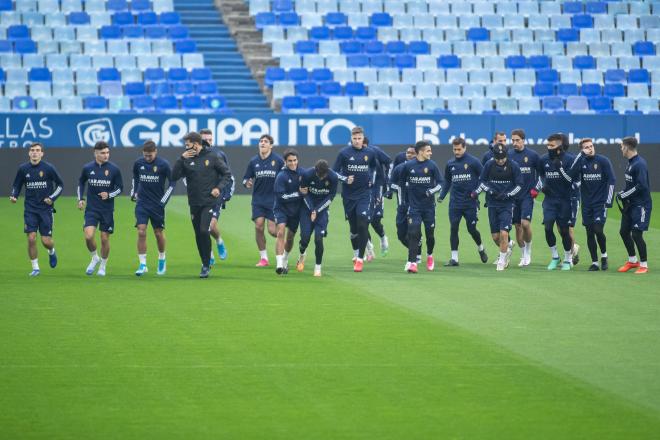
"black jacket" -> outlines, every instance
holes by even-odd
[[[211,191],[216,188],[220,191],[231,182],[231,171],[224,161],[216,154],[206,149],[202,149],[197,157],[187,158],[180,157],[175,163],[172,172],[172,180],[175,181],[183,177],[186,177],[188,200],[189,206],[211,206],[219,203],[220,197],[216,198],[211,195]]]

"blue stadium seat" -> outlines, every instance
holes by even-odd
[[[456,68],[460,68],[461,62],[459,57],[455,55],[441,55],[438,59],[438,67],[446,69]]]
[[[255,17],[255,24],[257,29],[261,29],[268,26],[272,26],[276,24],[276,15],[271,12],[259,12]]]
[[[122,12],[117,12],[112,15],[112,24],[120,26],[135,24],[134,15],[127,11]]]
[[[145,95],[140,96],[136,96],[131,98],[131,103],[132,109],[141,112],[152,111],[155,109],[154,104],[154,100],[151,96]]]
[[[177,96],[181,96],[190,95],[194,93],[195,88],[193,83],[189,81],[180,81],[171,83],[171,89],[173,94]]]
[[[335,81],[329,81],[321,83],[320,88],[320,94],[327,97],[334,96],[341,96],[342,90],[340,83]]]
[[[128,25],[121,27],[122,37],[129,39],[140,39],[144,38],[144,28],[140,25]]]
[[[331,12],[325,15],[325,24],[328,26],[341,26],[347,24],[348,18],[345,13],[339,12]]]
[[[621,83],[606,83],[603,90],[605,96],[612,98],[619,97],[626,97],[626,91],[624,85]]]
[[[572,17],[572,27],[577,29],[594,28],[594,20],[592,16],[587,14],[577,14]]]
[[[527,62],[528,66],[534,69],[546,69],[551,68],[551,60],[549,56],[545,55],[534,55],[528,57]]]
[[[362,44],[355,40],[349,40],[340,42],[340,50],[342,54],[351,55],[355,54],[359,54],[362,52],[363,48]]]
[[[103,110],[107,109],[107,99],[102,96],[88,96],[83,99],[84,108],[90,110]]]
[[[175,53],[185,54],[188,53],[196,53],[196,42],[190,38],[185,40],[179,40],[174,43]]]
[[[144,73],[144,78],[145,82],[158,82],[165,81],[165,72],[163,68],[158,67],[156,68],[147,68]]]
[[[329,27],[325,26],[313,26],[309,31],[309,39],[317,41],[324,40],[328,40],[331,36],[331,32]]]
[[[295,85],[295,91],[296,95],[301,96],[307,96],[316,95],[318,91],[317,84],[312,81],[303,81],[305,82],[300,82]]]
[[[346,58],[347,63],[347,67],[352,68],[356,68],[369,67],[369,57],[365,55],[355,54],[357,55],[348,55]]]
[[[30,38],[29,29],[26,25],[20,25],[12,25],[7,28],[7,39],[12,40],[19,40],[26,39]]]
[[[181,101],[183,110],[191,111],[195,111],[203,109],[204,105],[203,101],[201,96],[193,95],[188,96],[184,96]]]
[[[490,38],[489,31],[485,28],[472,28],[468,29],[467,34],[467,39],[471,41],[488,41]]]
[[[144,29],[145,34],[145,38],[150,39],[162,39],[167,37],[168,27],[157,25],[152,26],[146,26]],[[139,16],[138,21],[139,23]]]
[[[144,83],[140,82],[129,82],[125,84],[124,92],[128,96],[146,95],[146,88]]]
[[[323,96],[309,96],[306,101],[307,108],[313,111],[318,110],[327,109],[329,105],[328,98]]]
[[[121,27],[116,25],[103,25],[100,30],[100,39],[117,39],[121,38]]]
[[[29,96],[17,96],[12,99],[12,109],[18,111],[31,110],[35,110],[36,106],[35,102],[33,98]]]
[[[178,110],[178,101],[176,97],[172,95],[164,95],[156,98],[156,105],[155,103],[156,110],[165,112],[174,110]]]
[[[264,78],[264,83],[271,88],[274,82],[279,81],[285,80],[286,77],[286,73],[284,69],[277,67],[267,67]]]
[[[311,75],[311,80],[314,81],[319,82],[330,81],[333,79],[333,75],[332,71],[328,68],[317,68],[312,70]]]
[[[211,96],[207,97],[204,101],[205,108],[215,111],[222,112],[226,111],[227,109],[226,99],[220,95]]]
[[[6,80],[6,77],[4,69],[0,68],[0,84],[4,84]]]
[[[379,54],[383,53],[385,49],[385,46],[381,41],[375,40],[371,41],[367,41],[364,45],[364,52],[369,55]]]
[[[303,99],[298,96],[289,96],[283,98],[281,106],[282,112],[286,113],[295,110],[301,110],[303,107]]]
[[[12,42],[11,42],[7,40],[0,40],[0,53],[9,53],[13,52],[13,47]]]
[[[578,1],[568,1],[563,3],[563,13],[566,14],[579,14],[583,12],[583,3]]]
[[[534,95],[539,97],[554,96],[555,94],[555,87],[553,83],[537,83],[534,87]]]
[[[318,46],[316,42],[307,40],[296,41],[294,48],[295,53],[300,54],[309,54],[318,53]]]
[[[591,109],[595,111],[600,112],[604,111],[611,110],[612,106],[612,100],[608,97],[600,96],[596,96],[589,99]]]
[[[347,82],[345,85],[345,94],[348,96],[366,96],[367,94],[365,84],[361,82]]]
[[[300,18],[297,13],[293,12],[286,12],[279,14],[278,19],[279,25],[286,27],[297,26],[300,24]]]
[[[164,12],[160,14],[160,23],[163,25],[177,25],[181,23],[181,18],[179,13],[177,12]]]
[[[51,71],[47,68],[33,68],[29,70],[28,81],[45,81],[49,82],[52,81]],[[3,74],[4,77],[4,71]]]
[[[37,47],[36,43],[31,40],[25,39],[23,40],[16,40],[14,43],[14,49],[16,53],[20,54],[24,54],[37,53]]]
[[[588,112],[589,108],[589,102],[587,98],[583,96],[568,96],[566,99],[566,110],[573,113],[581,113]],[[559,112],[555,112],[556,115]]]
[[[124,11],[128,10],[128,2],[125,0],[108,0],[106,4],[106,9],[109,11]]]
[[[370,57],[370,63],[371,67],[376,68],[387,68],[392,67],[392,59],[390,55],[384,54],[378,54]]]
[[[293,10],[293,2],[290,0],[273,0],[271,9],[272,11],[277,13],[286,12]]]
[[[78,26],[79,25],[85,25],[90,24],[90,15],[85,12],[80,11],[78,12],[73,12],[69,13],[68,17],[68,21],[70,25]]]
[[[0,0],[0,11],[12,11],[13,9],[13,0]]]
[[[538,82],[558,83],[560,78],[559,77],[559,72],[555,69],[540,69],[536,71],[537,81]]]
[[[209,68],[193,68],[190,74],[190,77],[193,82],[200,81],[208,81],[212,80],[212,70]]]
[[[151,4],[150,0],[131,0],[131,4],[130,6],[132,11],[140,11],[151,10]]]
[[[556,40],[562,42],[575,42],[579,41],[579,36],[580,34],[578,30],[574,28],[564,28],[556,31]]]
[[[167,28],[167,34],[170,39],[177,40],[181,40],[189,38],[189,30],[187,26],[179,25],[175,25]]]
[[[592,83],[586,83],[581,85],[581,94],[582,96],[591,97],[589,98],[594,97],[601,96],[602,94],[602,88],[600,84]]]
[[[392,26],[393,22],[392,16],[388,13],[382,12],[378,12],[373,14],[372,14],[370,18],[370,22],[372,26],[383,27]]]
[[[365,26],[361,26],[356,29],[355,34],[355,38],[362,41],[373,40],[377,38],[377,30],[375,27]]]
[[[149,83],[149,94],[153,96],[158,96],[167,95],[171,94],[171,90],[170,83],[162,81],[158,82]]]
[[[608,10],[607,6],[607,2],[601,1],[594,1],[590,2],[586,2],[586,12],[590,14],[607,14]]]
[[[519,69],[526,68],[527,66],[527,61],[525,57],[521,55],[512,55],[514,56],[510,56],[506,57],[505,62],[505,66],[510,69]]]
[[[400,69],[411,69],[416,67],[416,57],[412,55],[408,54],[404,54],[400,55],[396,55],[394,58],[394,66]]]
[[[218,92],[218,85],[216,81],[211,80],[209,81],[201,81],[196,83],[196,93],[200,95],[206,96],[211,95],[216,95]]]
[[[628,73],[628,83],[646,83],[650,82],[650,77],[649,73],[647,69],[631,69]]]
[[[408,45],[408,49],[409,53],[417,55],[424,54],[430,54],[431,48],[429,43],[425,41],[411,41]]]
[[[144,26],[153,26],[157,25],[159,21],[158,16],[155,12],[148,11],[146,12],[142,12],[137,15],[137,24]]]
[[[596,69],[596,60],[590,55],[580,55],[582,56],[577,56],[573,58],[573,69]]]
[[[400,41],[391,41],[386,43],[385,48],[387,53],[391,55],[400,54],[406,53],[407,49],[406,45],[404,42]]]
[[[295,82],[308,81],[309,77],[309,73],[307,69],[303,68],[293,68],[288,71],[288,79]]]
[[[626,83],[626,72],[622,69],[609,69],[605,71],[605,83]]]
[[[179,81],[186,81],[189,79],[188,72],[185,68],[170,68],[167,74],[167,80],[170,81],[174,82]]]
[[[110,81],[121,81],[121,75],[119,71],[115,68],[101,68],[98,72],[97,77],[99,82]]]
[[[639,41],[634,43],[633,48],[633,54],[640,56],[651,56],[656,54],[656,49],[654,43],[649,41]]]
[[[564,103],[563,98],[556,96],[547,96],[542,99],[542,106],[543,110],[555,112],[557,111],[564,110]]]
[[[339,26],[334,29],[333,33],[333,37],[338,40],[349,40],[353,38],[354,38],[353,30],[351,27],[345,26]]]
[[[565,97],[570,96],[578,95],[579,94],[578,89],[578,87],[576,83],[559,83],[557,86],[557,95]]]

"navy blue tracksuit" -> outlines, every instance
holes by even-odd
[[[17,198],[20,194],[22,187],[25,186],[24,214],[24,233],[38,232],[43,236],[52,236],[54,204],[49,205],[43,201],[48,198],[54,202],[61,194],[63,187],[63,182],[56,169],[50,164],[41,160],[36,166],[29,162],[23,164],[19,167],[12,186],[11,197]]]
[[[142,224],[146,225],[150,221],[153,229],[163,229],[165,226],[165,206],[169,200],[176,183],[171,178],[171,168],[169,162],[164,159],[157,157],[151,162],[143,158],[137,159],[133,167],[133,174],[131,194],[131,198],[136,200],[135,214],[136,220],[136,225]]]
[[[87,184],[87,202],[84,217],[84,227],[92,226],[97,227],[103,232],[114,233],[114,199],[123,191],[123,185],[121,173],[118,167],[110,161],[99,165],[95,160],[86,164],[83,168],[79,180],[77,190],[78,200],[84,200],[85,188]],[[103,192],[107,192],[109,197],[103,201],[99,194]]]

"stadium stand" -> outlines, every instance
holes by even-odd
[[[122,112],[169,111],[196,112],[228,112],[227,100],[219,94],[218,86],[190,34],[188,27],[182,24],[181,15],[174,10],[173,0],[0,0],[0,110],[12,111],[80,112],[85,111]]]
[[[563,114],[658,113],[660,94],[660,57],[657,50],[660,37],[660,1],[563,1],[366,0],[246,0],[257,27],[262,31],[263,41],[272,45],[272,55],[279,59],[279,67],[266,68],[265,85],[272,88],[273,104],[284,112],[473,113],[558,113]]]

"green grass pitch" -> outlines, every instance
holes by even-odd
[[[306,271],[278,278],[272,267],[258,270],[248,196],[236,196],[222,214],[221,227],[230,257],[216,265],[209,280],[196,279],[200,267],[184,197],[175,197],[167,208],[168,274],[157,278],[155,243],[150,232],[149,275],[137,279],[133,206],[125,196],[118,200],[107,278],[86,277],[84,271],[89,259],[82,236],[82,216],[71,197],[58,201],[55,234],[60,266],[50,270],[44,249],[40,247],[41,277],[30,279],[22,225],[22,206],[1,202],[0,230],[4,231],[0,256],[0,430],[1,439],[212,439],[478,439],[647,439],[660,437],[660,228],[657,212],[647,235],[650,271],[647,276],[616,273],[616,267],[625,260],[614,208],[606,228],[612,271],[586,273],[589,258],[582,226],[576,229],[582,260],[571,273],[545,270],[549,258],[540,223],[540,203],[535,208],[532,267],[518,269],[519,249],[515,249],[512,267],[500,274],[492,264],[480,264],[474,244],[462,229],[459,266],[411,275],[404,273],[405,251],[395,238],[392,201],[386,206],[386,227],[391,243],[391,254],[368,264],[362,274],[352,273],[350,242],[339,199],[334,201],[322,279],[313,278],[313,243]],[[446,205],[438,206],[436,259],[443,264],[449,256]],[[486,213],[482,211],[480,227],[492,261],[497,252],[487,233]],[[274,264],[273,241],[269,239],[269,257]],[[289,264],[295,265],[296,249]]]

